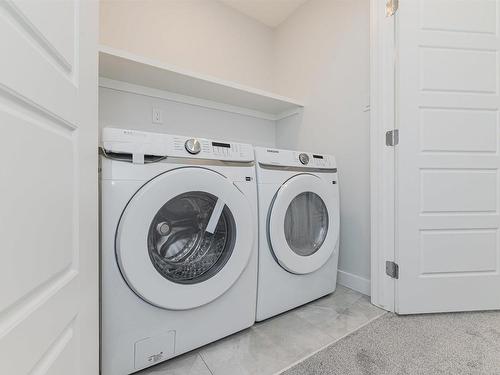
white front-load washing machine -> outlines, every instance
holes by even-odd
[[[336,286],[339,240],[339,195],[336,163],[333,156],[258,147],[255,150],[259,207],[259,235],[258,284],[256,320],[260,321],[299,306],[333,292]]]
[[[251,326],[255,318],[257,263],[257,202],[253,148],[249,145],[110,128],[105,128],[103,132],[101,166],[101,212],[102,218],[101,243],[101,375],[123,375],[135,372]]]

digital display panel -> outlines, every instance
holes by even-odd
[[[231,147],[230,144],[217,142],[212,142],[212,146],[214,147],[218,147],[229,148]]]
[[[313,158],[318,159],[323,159],[323,156],[321,155],[313,155]]]

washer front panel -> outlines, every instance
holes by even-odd
[[[324,180],[312,174],[299,174],[286,181],[277,192],[270,208],[268,223],[268,232],[270,245],[277,261],[287,271],[297,274],[305,274],[313,272],[323,266],[334,252],[338,239],[339,231],[338,198],[331,186]],[[307,226],[302,229],[303,239],[300,233],[291,233],[292,229],[298,230],[297,225]],[[294,216],[297,221],[293,224]]]
[[[131,289],[144,300],[158,307],[176,310],[195,308],[213,301],[229,289],[239,277],[248,263],[253,246],[254,232],[251,209],[247,199],[239,189],[226,178],[218,173],[201,167],[185,167],[172,170],[156,177],[147,183],[135,194],[126,207],[119,222],[116,235],[116,255],[121,272]],[[182,220],[182,209],[187,213]],[[225,247],[218,250],[217,245]]]

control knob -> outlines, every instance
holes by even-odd
[[[200,142],[196,139],[194,138],[190,138],[192,139],[188,139],[185,143],[185,148],[187,152],[194,155],[199,153],[201,150],[201,146]]]
[[[307,165],[309,162],[309,156],[305,153],[301,153],[299,156],[299,160],[303,165]]]

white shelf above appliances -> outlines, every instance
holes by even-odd
[[[298,101],[257,89],[176,68],[163,63],[105,46],[101,46],[99,54],[99,64],[100,86],[137,92],[152,89],[160,97],[168,99],[260,117],[272,120],[278,120],[299,112],[304,105]],[[152,95],[151,90],[150,92],[144,94]]]

